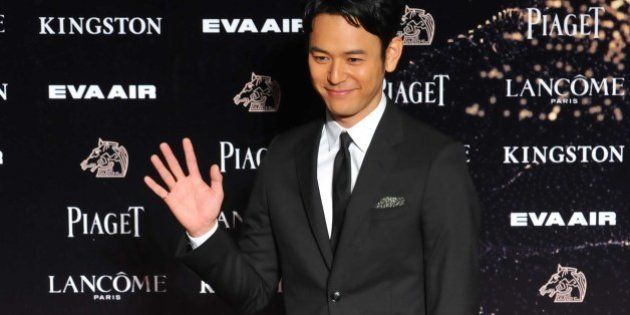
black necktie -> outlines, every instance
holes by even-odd
[[[349,146],[352,140],[348,133],[344,131],[340,135],[340,147],[335,157],[334,163],[333,176],[332,196],[333,204],[333,213],[331,239],[330,238],[333,253],[334,255],[336,249],[347,205],[350,199],[351,191],[351,175]]]

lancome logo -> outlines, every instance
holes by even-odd
[[[167,276],[163,274],[141,275],[134,275],[121,271],[113,275],[108,274],[90,275],[69,275],[65,276],[51,275],[48,276],[49,288],[48,293],[57,295],[72,294],[91,294],[94,301],[101,300],[115,301],[121,300],[123,295],[130,294],[142,294],[163,293],[167,292],[166,282]]]
[[[200,287],[199,294],[214,294],[215,292],[213,288],[207,283],[203,281],[200,281]],[[277,293],[282,293],[282,279],[279,280],[278,286]]]
[[[588,78],[583,75],[577,75],[572,78],[546,78],[548,79],[537,78],[533,80],[527,79],[523,80],[518,78],[515,80],[510,78],[506,79],[506,96],[510,98],[521,97],[530,97],[534,98],[549,97],[552,104],[577,104],[580,97],[601,96],[606,96],[621,97],[625,96],[624,81],[624,77],[592,78]]]

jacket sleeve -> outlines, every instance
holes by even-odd
[[[221,297],[239,311],[247,314],[254,313],[266,307],[273,296],[277,291],[279,279],[278,257],[271,226],[267,198],[266,186],[268,168],[265,162],[269,160],[275,138],[269,146],[267,153],[258,170],[249,200],[243,215],[243,222],[239,230],[238,237],[236,241],[225,231],[221,227],[207,240],[193,251],[186,236],[183,232],[174,256],[181,261],[213,288],[217,296]]]
[[[442,148],[431,163],[428,173],[422,204],[422,224],[424,260],[426,315],[462,315],[479,314],[479,299],[480,283],[478,252],[478,243],[481,221],[481,208],[466,162],[466,156],[463,145],[458,142],[453,142]]]

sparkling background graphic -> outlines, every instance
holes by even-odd
[[[629,1],[548,1],[524,3],[518,7],[507,7],[487,19],[480,18],[479,24],[468,31],[448,40],[448,45],[421,52],[406,64],[394,79],[408,81],[429,81],[436,74],[450,74],[450,79],[446,84],[446,107],[406,105],[407,111],[469,144],[470,169],[484,208],[482,244],[483,288],[481,314],[630,314],[630,193],[630,171],[627,164],[535,164],[503,165],[503,146],[627,145],[630,138],[630,122],[625,116],[630,105],[627,97],[601,96],[579,98],[579,104],[551,104],[549,98],[506,98],[505,78],[512,78],[517,82],[526,79],[572,78],[579,74],[588,77],[628,78],[626,56],[630,33],[628,18]],[[600,17],[599,39],[551,36],[527,39],[527,7],[537,7],[544,14],[584,13],[588,7],[603,6],[606,12]],[[616,211],[617,226],[510,227],[509,212],[560,212],[567,222],[573,211]],[[557,264],[573,267],[585,273],[588,283],[585,299],[582,304],[553,304],[553,298],[538,296],[538,290],[556,270]]]

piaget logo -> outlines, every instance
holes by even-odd
[[[383,85],[383,91],[394,103],[403,105],[414,104],[436,104],[439,106],[445,106],[445,97],[446,83],[450,80],[450,76],[447,74],[436,74],[438,75],[433,75],[432,80],[422,81],[407,81],[387,82],[384,78]]]
[[[604,12],[604,7],[589,7],[586,13],[576,14],[566,14],[563,18],[557,14],[542,14],[541,10],[537,8],[527,8],[527,39],[532,39],[535,31],[542,36],[550,36],[554,37],[567,36],[571,37],[580,36],[591,36],[594,38],[599,38],[599,15]],[[540,28],[534,28],[534,26],[540,26]]]
[[[225,173],[228,167],[232,170],[253,170],[257,169],[261,162],[263,155],[267,150],[267,148],[260,148],[252,150],[250,147],[242,148],[236,147],[231,141],[220,141],[220,158],[221,162],[220,167],[221,172]]]
[[[68,206],[67,213],[68,238],[74,238],[80,236],[89,236],[93,239],[94,235],[128,235],[137,238],[141,237],[140,224],[140,214],[145,211],[143,206],[129,206],[126,212],[109,212],[103,215],[96,212],[92,214],[85,212],[77,206]]]

